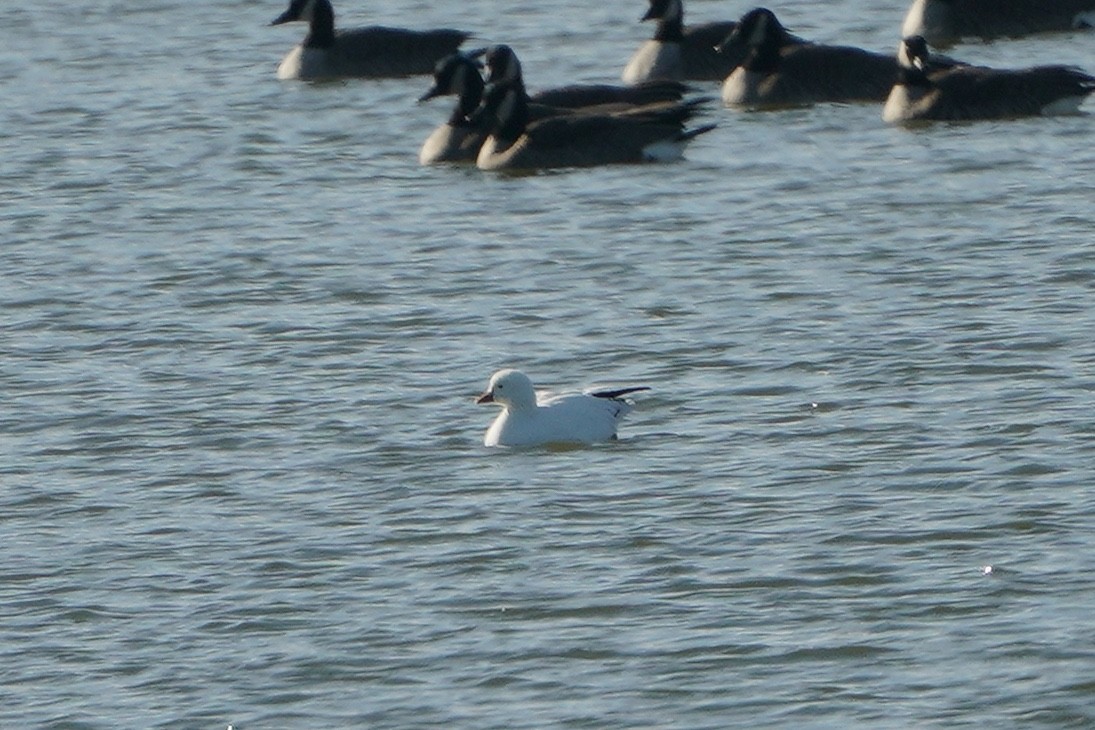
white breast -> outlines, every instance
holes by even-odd
[[[903,38],[915,35],[922,35],[925,27],[925,0],[914,0],[907,13],[903,22],[901,34]]]
[[[636,84],[652,80],[682,80],[683,74],[680,44],[649,40],[639,48],[628,63],[622,75],[622,80],[627,84]]]
[[[493,135],[487,137],[481,147],[477,156],[476,164],[479,169],[488,170],[494,169],[498,166],[498,162],[495,158],[498,153],[498,142]]]
[[[465,128],[458,128],[446,123],[435,129],[425,141],[420,151],[419,160],[420,164],[427,165],[450,161],[470,161],[471,151],[462,151],[461,147],[473,132]]]
[[[303,46],[297,46],[290,51],[280,63],[277,70],[277,78],[281,80],[288,80],[300,78],[301,59],[303,50]]]
[[[310,48],[298,46],[289,52],[278,67],[277,78],[283,80],[324,78],[332,75],[329,52],[323,49]]]
[[[723,82],[721,95],[724,103],[728,105],[741,105],[753,103],[756,99],[757,93],[756,89],[759,81],[763,76],[755,72],[749,71],[739,66]]]
[[[910,113],[913,102],[911,97],[909,88],[904,85],[895,85],[888,96],[883,109],[882,120],[888,123],[895,123],[904,121],[910,118]]]

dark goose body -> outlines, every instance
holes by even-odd
[[[901,73],[886,102],[883,112],[883,120],[893,123],[905,123],[926,120],[974,120],[1077,113],[1081,104],[1095,89],[1095,78],[1074,67],[1059,65],[1050,65],[1019,69],[997,69],[975,66],[958,66],[948,69],[933,71],[927,69],[928,57],[927,43],[922,36],[913,36],[903,40],[900,51]]]
[[[746,14],[719,49],[745,58],[727,78],[723,85],[722,98],[727,105],[755,107],[782,107],[827,102],[881,101],[886,98],[898,73],[898,64],[892,55],[877,53],[854,47],[809,43],[789,33],[770,10],[759,7]]]
[[[421,97],[421,101],[443,95],[456,95],[458,100],[450,118],[431,133],[420,150],[419,160],[422,165],[442,162],[474,162],[489,130],[489,117],[485,115],[472,116],[483,98],[484,84],[473,56],[483,55],[492,83],[509,85],[522,95],[530,122],[554,116],[580,114],[616,114],[627,113],[651,105],[679,102],[688,87],[676,82],[653,82],[635,87],[608,85],[572,85],[543,91],[530,97],[525,89],[520,63],[509,46],[501,45],[468,54],[456,53],[439,62],[435,70],[435,84]]]
[[[904,20],[902,30],[902,37],[923,36],[930,45],[943,47],[953,44],[965,37],[987,39],[999,37],[1017,37],[1037,33],[1095,27],[1095,0],[913,0]]]
[[[277,68],[278,79],[316,80],[352,77],[367,78],[398,77],[431,73],[438,61],[452,53],[469,37],[468,33],[452,29],[414,30],[381,26],[373,26],[344,30],[335,30],[333,7],[328,0],[292,0],[288,9],[273,21],[274,25],[296,21],[309,22],[309,31],[302,43],[289,52]]]
[[[686,131],[684,124],[695,114],[703,100],[636,109],[615,115],[591,113],[563,114],[535,121],[530,118],[526,96],[513,85],[502,84],[489,86],[477,116],[486,115],[491,121],[491,131],[479,152],[477,166],[485,170],[526,170],[638,163],[679,159],[687,142],[712,128],[713,124]]]
[[[730,21],[714,22],[686,27],[683,22],[683,0],[650,0],[650,7],[641,20],[658,20],[653,38],[643,43],[628,62],[622,74],[622,80],[629,85],[654,80],[702,81],[722,81],[737,63],[727,56],[719,54],[713,50],[733,29],[737,23]]]

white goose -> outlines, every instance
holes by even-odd
[[[485,446],[533,446],[551,444],[588,444],[617,439],[617,425],[633,406],[622,397],[630,393],[650,389],[642,386],[615,390],[564,394],[550,397],[538,396],[530,379],[522,372],[511,369],[503,369],[493,374],[486,391],[476,400],[477,404],[496,403],[504,408],[486,432],[484,442]]]

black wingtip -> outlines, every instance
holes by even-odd
[[[710,123],[693,129],[684,131],[680,134],[678,139],[681,141],[687,141],[718,128],[716,123]]]
[[[596,391],[589,394],[595,397],[609,399],[618,399],[631,393],[649,390],[652,388],[645,386],[636,386],[621,389],[605,391]]]

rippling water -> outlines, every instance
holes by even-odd
[[[8,7],[1,30],[0,245],[0,484],[0,726],[50,728],[369,728],[1087,727],[1095,721],[1094,568],[1095,160],[1091,116],[894,130],[868,105],[749,115],[713,108],[719,129],[698,139],[682,164],[510,177],[416,166],[417,147],[448,108],[414,103],[426,80],[310,85],[276,82],[273,68],[303,29],[266,27],[281,3],[59,2]],[[614,79],[644,36],[639,0],[595,8],[558,0],[518,9],[475,1],[337,7],[346,24],[456,25],[517,48],[531,86]],[[518,365],[544,387],[649,384],[616,444],[561,452],[485,450],[480,439],[494,412],[471,403],[494,368]],[[791,3],[775,8],[796,33],[883,49],[893,46],[904,2]],[[1093,36],[1082,34],[956,47],[954,55],[999,66],[1065,61],[1095,70]],[[691,0],[689,19],[730,19],[747,7]]]

